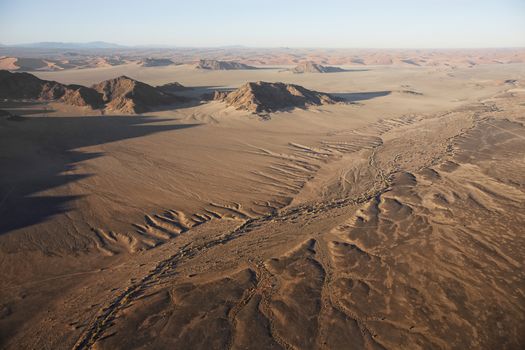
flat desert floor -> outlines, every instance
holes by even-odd
[[[320,74],[293,74],[280,67],[240,71],[201,71],[189,66],[143,67],[133,63],[112,67],[35,73],[39,78],[88,85],[123,74],[155,86],[175,81],[194,88],[183,93],[193,97],[218,89],[233,89],[248,81],[287,82],[343,97],[352,104],[323,106],[273,113],[268,120],[231,108],[218,101],[194,103],[137,116],[100,115],[90,110],[58,104],[26,104],[0,103],[0,107],[23,116],[0,121],[0,348],[9,349],[524,349],[525,335],[525,64],[495,64],[453,69],[444,67],[349,67],[347,72]]]

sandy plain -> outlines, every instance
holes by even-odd
[[[39,78],[88,85],[124,74],[155,86],[175,81],[194,88],[183,93],[192,97],[218,89],[232,89],[248,81],[283,81],[344,97],[352,103],[272,113],[269,121],[228,107],[220,102],[196,102],[139,116],[101,115],[96,111],[53,103],[16,105],[5,101],[0,107],[24,116],[16,120],[0,119],[0,279],[0,345],[7,349],[128,349],[132,348],[253,349],[519,349],[525,345],[525,186],[525,64],[478,65],[470,68],[366,66],[346,66],[348,72],[320,74],[291,74],[284,65],[246,71],[199,71],[188,65],[144,67],[131,63],[112,67],[35,73]]]

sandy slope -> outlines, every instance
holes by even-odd
[[[451,70],[423,68],[398,69],[386,68],[311,76],[268,70],[233,72],[199,72],[187,66],[148,68],[130,65],[89,71],[38,73],[41,78],[86,84],[124,74],[154,85],[177,81],[187,86],[201,86],[187,93],[209,92],[208,86],[231,88],[253,80],[283,81],[341,95],[357,104],[328,106],[274,114],[267,122],[216,102],[133,117],[80,116],[87,110],[59,105],[23,107],[37,116],[21,121],[0,119],[1,191],[3,221],[0,242],[2,280],[0,324],[3,348],[203,348],[289,348],[410,349],[518,348],[525,343],[523,325],[525,310],[524,245],[521,229],[525,222],[524,160],[525,132],[523,113],[525,95],[503,80],[524,78],[521,64]],[[58,109],[41,119],[42,107]]]

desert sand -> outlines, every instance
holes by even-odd
[[[127,47],[98,49],[87,49],[80,47],[49,48],[43,47],[0,47],[0,69],[24,71],[58,71],[109,67],[132,63],[141,66],[168,66],[174,64],[191,64],[204,69],[216,70],[249,69],[271,65],[282,65],[295,66],[299,72],[324,70],[312,66],[344,65],[365,68],[369,66],[413,67],[438,67],[450,69],[488,65],[495,65],[525,63],[525,48],[477,49],[343,49],[299,48],[260,48],[238,47],[152,49]],[[331,72],[339,67],[332,67]]]
[[[151,67],[134,62],[90,68],[31,72],[41,79],[89,87],[121,76],[118,91],[144,84],[169,88],[187,101],[161,108],[112,110],[67,104],[63,101],[4,101],[0,103],[0,160],[0,347],[7,349],[476,349],[520,349],[525,343],[525,64],[508,62],[485,64],[432,65],[420,64],[381,65],[340,62],[332,55],[317,63],[341,65],[344,71],[327,74],[294,74],[290,69],[311,56],[303,54],[294,62],[273,60],[281,52],[242,63],[264,65],[264,69],[244,70],[195,69],[195,61]],[[265,118],[227,102],[202,98],[212,93],[229,93],[257,81],[293,84],[346,102],[271,109]],[[402,57],[420,62],[427,56],[414,53]],[[483,53],[493,61],[502,56],[497,53]],[[451,61],[462,62],[465,56],[458,55]],[[236,59],[225,55],[216,59]]]

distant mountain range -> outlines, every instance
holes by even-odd
[[[0,43],[0,47],[23,48],[53,49],[115,49],[122,48],[145,49],[165,49],[176,48],[179,46],[168,44],[148,44],[124,45],[100,41],[94,41],[90,42],[40,42],[17,44],[10,44]],[[234,49],[241,49],[246,48],[246,46],[238,45],[228,45],[224,46],[212,46],[209,48]]]
[[[9,47],[32,48],[39,48],[44,49],[48,48],[59,49],[90,49],[123,48],[128,47],[121,45],[100,41],[96,41],[92,42],[81,43],[65,42],[41,42],[21,44],[5,45],[7,44],[0,44],[0,46]]]

